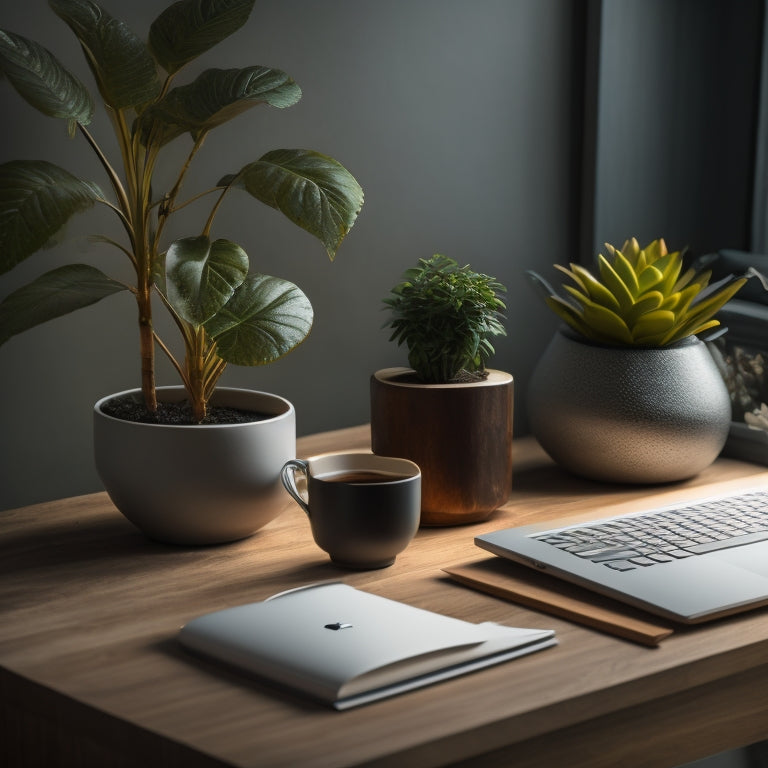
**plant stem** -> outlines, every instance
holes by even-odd
[[[203,231],[202,234],[208,236],[214,220],[216,214],[223,201],[224,197],[229,189],[229,187],[225,187],[222,191],[217,201],[214,205],[212,209]]]
[[[205,356],[206,334],[203,328],[194,328],[187,345],[187,356],[185,362],[187,374],[188,388],[194,420],[198,423],[202,422],[206,417],[205,374]]]
[[[133,246],[134,242],[134,233],[128,216],[130,209],[130,205],[126,191],[119,177],[96,142],[88,131],[82,124],[78,123],[78,127],[81,132],[99,159],[109,178],[119,202],[120,218]]]
[[[156,343],[165,354],[178,373],[185,385],[185,387],[189,387],[186,372],[183,367],[179,364],[175,357],[167,346],[155,331],[154,337]]]
[[[203,133],[195,142],[186,160],[172,189],[163,202],[158,218],[158,225],[154,240],[154,247],[157,248],[165,224],[169,216],[174,210],[174,202],[181,188],[183,180],[197,152],[201,148],[207,134]]]
[[[155,369],[154,336],[151,309],[151,285],[137,291],[137,302],[139,313],[139,337],[141,364],[141,387],[146,407],[152,413],[157,412],[157,400],[155,384]]]

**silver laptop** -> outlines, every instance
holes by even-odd
[[[631,513],[583,523],[561,521],[502,530],[478,536],[474,540],[478,546],[500,556],[540,570],[664,617],[685,623],[697,623],[768,604],[768,485],[746,491]]]

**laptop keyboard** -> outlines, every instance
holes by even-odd
[[[531,537],[559,549],[619,571],[626,571],[665,563],[710,552],[768,539],[768,491],[757,491],[684,506],[616,517],[578,527],[550,531]]]

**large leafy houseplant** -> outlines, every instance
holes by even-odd
[[[311,329],[313,314],[310,302],[297,286],[278,278],[250,272],[248,254],[235,242],[212,234],[216,212],[232,190],[240,189],[277,210],[321,241],[331,259],[355,220],[364,199],[356,179],[338,161],[312,150],[284,149],[271,151],[213,182],[208,190],[179,199],[187,173],[211,130],[259,104],[285,109],[301,97],[300,87],[284,72],[263,66],[205,70],[184,85],[175,83],[185,66],[239,29],[250,15],[255,0],[180,0],[169,7],[152,22],[147,43],[92,0],[50,0],[49,6],[74,31],[92,73],[119,147],[119,159],[109,159],[87,127],[94,116],[94,101],[88,89],[46,48],[13,32],[0,29],[0,67],[19,94],[45,115],[65,120],[71,137],[78,135],[91,147],[103,167],[111,194],[49,161],[19,160],[0,165],[0,273],[5,273],[47,244],[73,215],[100,203],[113,211],[126,235],[123,241],[99,237],[121,251],[132,265],[136,283],[126,284],[87,264],[73,264],[55,268],[7,296],[0,304],[0,343],[33,326],[126,290],[134,294],[138,310],[142,391],[146,408],[156,412],[155,347],[167,354],[184,383],[196,422],[204,420],[208,402],[227,363],[253,365],[273,362],[302,342]],[[166,245],[163,236],[175,212],[207,194],[214,199],[198,230]],[[192,144],[169,189],[160,188],[155,177],[170,143],[186,135]],[[184,358],[178,360],[153,324],[153,299],[165,305],[183,338]]]

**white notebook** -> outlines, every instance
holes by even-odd
[[[184,648],[302,692],[341,710],[367,703],[493,665],[554,645],[556,641],[552,630],[514,628],[490,622],[475,624],[435,613],[359,590],[342,583],[319,583],[281,593],[264,601],[222,610],[192,620],[180,630],[179,639]]]

